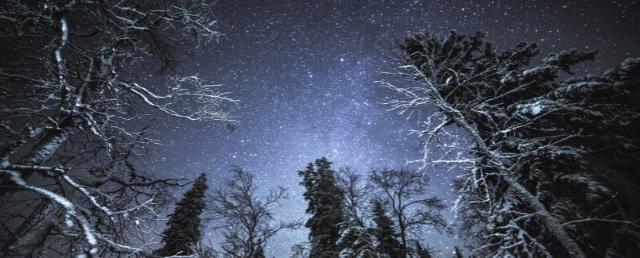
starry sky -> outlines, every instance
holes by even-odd
[[[640,56],[640,28],[640,3],[632,0],[608,1],[534,1],[512,0],[507,1],[417,0],[351,0],[279,1],[219,0],[213,7],[223,37],[216,43],[201,47],[184,57],[178,71],[183,74],[194,74],[223,85],[240,103],[234,113],[239,124],[236,130],[230,131],[219,125],[160,118],[154,121],[155,137],[162,143],[148,159],[148,169],[161,176],[184,176],[191,179],[203,171],[209,175],[211,187],[215,187],[228,176],[231,165],[237,165],[255,174],[258,185],[263,190],[276,185],[289,188],[290,198],[274,209],[278,218],[303,218],[306,205],[301,196],[302,192],[297,174],[308,163],[324,155],[334,162],[334,167],[350,166],[364,174],[372,168],[385,167],[400,167],[420,155],[418,141],[406,131],[415,126],[415,122],[388,111],[379,103],[385,92],[373,83],[387,66],[395,41],[413,32],[427,30],[442,34],[452,29],[462,33],[486,31],[497,47],[503,49],[522,41],[538,42],[545,53],[571,48],[601,51],[598,60],[582,67],[587,72],[600,73],[629,57]],[[282,232],[269,243],[268,256],[288,257],[290,245],[307,240],[307,231]],[[429,171],[432,180],[429,194],[440,196],[450,203],[454,196],[449,183],[455,175],[441,171]],[[426,243],[448,254],[450,237],[434,233],[425,235]],[[206,232],[208,237],[216,239],[216,232]]]

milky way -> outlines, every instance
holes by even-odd
[[[325,156],[334,161],[334,167],[351,166],[365,175],[369,169],[377,167],[400,167],[420,155],[418,141],[406,131],[415,125],[414,121],[387,111],[379,102],[384,92],[373,83],[380,75],[393,55],[394,40],[402,39],[411,32],[427,30],[442,34],[452,29],[462,33],[486,31],[500,49],[522,41],[538,42],[544,52],[574,48],[590,50],[600,49],[599,61],[582,68],[599,73],[628,57],[640,56],[638,27],[640,14],[637,1],[360,1],[353,0],[291,1],[238,1],[223,0],[213,5],[223,34],[218,43],[200,47],[189,56],[185,56],[179,71],[185,74],[195,74],[223,85],[240,103],[235,111],[238,127],[232,133],[221,126],[172,120],[154,121],[157,137],[162,143],[149,161],[149,170],[162,176],[184,176],[191,178],[202,172],[208,173],[213,188],[224,179],[232,165],[237,165],[256,174],[261,189],[279,185],[290,189],[291,198],[275,209],[279,218],[303,218],[306,205],[302,199],[297,171],[318,157]],[[287,257],[290,246],[306,240],[306,230],[284,232],[270,242],[269,256]],[[453,196],[449,181],[455,176],[439,171],[429,171],[432,180],[429,194],[438,195],[451,203]],[[436,234],[427,234],[426,243],[445,252],[450,248],[449,237]],[[206,234],[214,240],[217,232],[212,231]]]

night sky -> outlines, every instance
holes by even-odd
[[[223,85],[240,103],[234,112],[239,126],[232,132],[219,125],[190,122],[159,117],[154,123],[155,136],[161,143],[148,161],[148,170],[160,176],[185,176],[191,179],[203,171],[209,175],[211,187],[216,187],[228,174],[232,165],[237,165],[256,174],[260,189],[278,185],[289,188],[291,197],[275,210],[278,218],[303,218],[306,204],[302,199],[297,172],[308,163],[324,155],[334,162],[334,167],[350,166],[365,174],[373,167],[400,167],[420,155],[417,139],[407,135],[407,130],[415,126],[415,122],[388,111],[379,103],[385,92],[373,83],[385,68],[392,53],[394,40],[401,39],[411,32],[427,30],[441,34],[453,29],[463,34],[484,30],[500,49],[525,41],[538,42],[544,53],[571,48],[601,51],[598,60],[583,67],[587,72],[600,73],[629,57],[640,56],[640,7],[637,1],[397,1],[365,0],[270,1],[220,0],[214,6],[214,12],[219,20],[219,30],[225,35],[216,43],[197,49],[183,59],[178,71],[187,75],[195,74]],[[287,257],[291,245],[307,240],[307,231],[300,230],[293,232],[283,232],[269,243],[268,256]],[[445,199],[449,205],[453,197],[449,181],[455,176],[441,171],[429,171],[432,180],[430,193]],[[425,235],[427,244],[449,254],[450,238],[433,233]],[[214,240],[217,232],[204,232]]]

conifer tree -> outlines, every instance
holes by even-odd
[[[640,253],[640,238],[637,222],[640,216],[638,188],[640,184],[637,169],[640,163],[640,120],[638,105],[640,101],[640,58],[632,58],[602,75],[575,76],[574,67],[586,61],[594,60],[597,53],[568,50],[539,58],[540,49],[536,44],[522,43],[501,51],[481,31],[471,36],[452,32],[441,37],[430,33],[419,33],[405,40],[401,47],[405,55],[394,74],[401,74],[410,81],[402,85],[388,81],[382,84],[392,92],[385,101],[398,113],[410,113],[428,108],[438,111],[418,118],[422,122],[416,131],[425,133],[420,135],[424,143],[422,160],[425,165],[437,167],[454,165],[466,171],[459,197],[462,217],[471,228],[470,242],[483,248],[474,248],[474,255],[502,257],[632,257]],[[470,157],[460,153],[474,153]],[[477,198],[483,198],[480,207]]]
[[[402,250],[401,249],[401,245],[395,237],[395,233],[393,227],[393,222],[385,213],[384,208],[382,204],[378,199],[373,202],[373,217],[375,224],[376,222],[375,234],[378,241],[377,249],[381,254],[385,254],[391,257],[401,257]]]
[[[355,218],[351,218],[341,223],[340,236],[336,244],[341,248],[339,255],[340,258],[377,258],[382,257],[378,251],[373,239],[373,233],[370,228],[363,225],[362,221]]]
[[[418,258],[431,258],[432,256],[429,250],[423,247],[419,241],[416,241],[416,254]]]
[[[208,187],[206,175],[203,172],[196,180],[192,187],[176,205],[174,213],[170,216],[166,228],[163,233],[163,240],[164,246],[156,251],[155,254],[163,256],[182,255],[189,255],[193,253],[193,249],[201,239],[201,223],[200,215],[205,207],[205,200],[204,202],[205,193]]]
[[[315,161],[315,163],[309,163],[306,169],[298,173],[303,179],[301,183],[307,190],[304,194],[304,198],[308,203],[307,213],[311,215],[305,225],[310,230],[309,237],[311,245],[310,257],[319,258],[333,258],[338,257],[340,250],[336,243],[339,237],[340,226],[344,219],[343,212],[343,190],[336,184],[335,172],[331,168],[331,162],[323,157]]]

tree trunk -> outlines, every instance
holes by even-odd
[[[564,229],[561,222],[548,211],[544,205],[523,186],[515,180],[508,176],[502,176],[502,180],[508,184],[513,194],[521,198],[533,207],[540,215],[547,231],[562,245],[570,257],[581,258],[585,258],[586,256],[579,245],[574,241]]]
[[[48,130],[44,131],[40,141],[23,157],[19,159],[21,164],[28,165],[41,165],[49,160],[55,153],[66,141],[70,135],[73,127],[69,124],[64,128],[53,130]],[[0,189],[0,195],[4,198],[11,198],[13,191],[10,190],[14,185],[9,177],[4,174],[1,178]],[[31,176],[33,171],[21,171],[22,177],[26,182]]]
[[[43,200],[21,224],[17,229],[13,239],[4,245],[0,257],[30,257],[32,253],[44,240],[56,223],[56,205],[48,200]],[[40,141],[25,156],[20,159],[20,164],[33,165],[41,165],[48,161],[66,141],[72,133],[73,126],[72,119],[66,119],[63,123],[64,127],[59,129],[44,131]],[[9,187],[14,185],[9,177],[2,177],[0,192],[1,197],[11,199],[16,192],[9,189]],[[33,173],[32,171],[21,171],[22,176],[25,181],[29,179]]]
[[[510,176],[503,174],[500,178],[508,184],[509,188],[513,193],[521,198],[540,214],[545,228],[559,243],[571,257],[580,258],[585,258],[586,256],[578,244],[564,229],[561,222],[551,214],[543,204],[526,188]],[[494,158],[492,152],[487,145],[479,133],[477,127],[472,124],[467,122],[464,115],[458,110],[454,108],[439,94],[437,89],[431,84],[432,90],[435,93],[431,96],[435,98],[435,104],[454,122],[464,128],[471,136],[479,149],[487,155],[493,160],[503,165],[499,158]]]
[[[406,231],[404,223],[402,221],[402,215],[400,215],[398,219],[399,223],[398,223],[400,230],[400,234],[402,243],[402,247],[401,254],[402,258],[406,258],[407,256],[408,250],[407,246]]]

